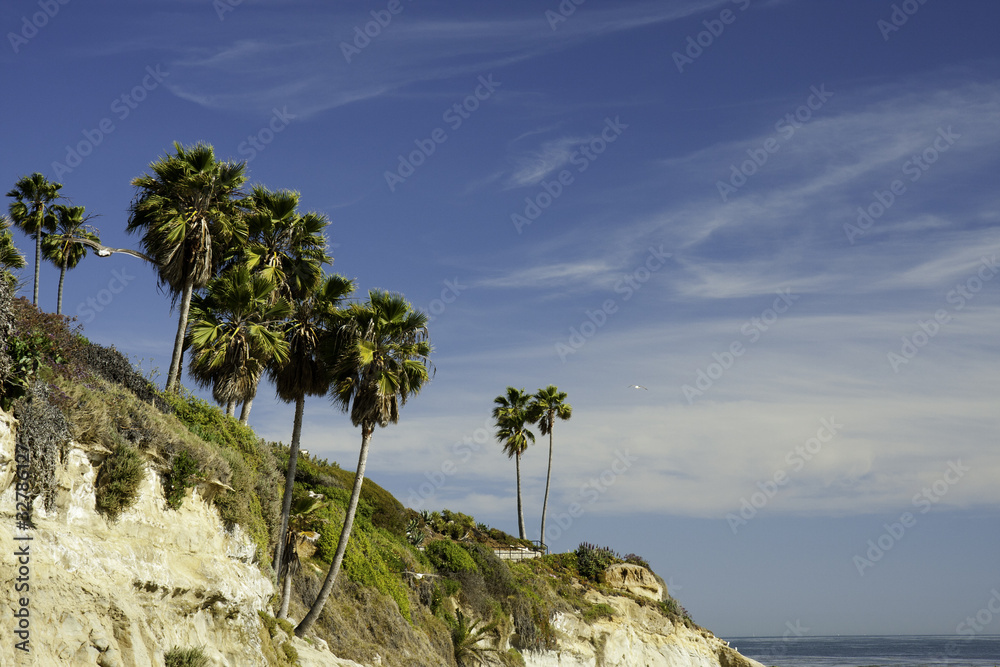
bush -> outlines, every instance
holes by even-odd
[[[165,653],[164,659],[165,663],[165,667],[206,667],[209,663],[208,659],[204,654],[202,648],[189,648],[183,649],[175,646]]]
[[[294,627],[291,622],[286,619],[277,619],[276,623],[278,627],[282,629],[288,637],[292,637],[294,633]]]
[[[476,563],[469,553],[456,543],[449,540],[436,540],[426,546],[425,552],[434,567],[442,572],[450,573],[473,572],[479,571]]]
[[[607,567],[615,563],[623,562],[621,558],[610,548],[602,547],[587,543],[581,543],[576,550],[577,570],[580,575],[594,582],[600,582],[600,579]]]
[[[297,663],[299,656],[296,648],[289,642],[286,642],[282,644],[281,648],[284,654],[289,661],[293,664]]]
[[[278,620],[261,610],[258,610],[258,614],[267,631],[269,636],[273,638],[275,634]]]
[[[133,447],[121,442],[113,450],[102,466],[97,476],[95,493],[97,510],[113,521],[125,510],[135,503],[139,486],[144,478],[145,470],[143,457]]]
[[[637,565],[645,568],[650,569],[651,568],[647,560],[633,553],[628,553],[623,559],[625,563]]]
[[[171,471],[164,476],[165,495],[168,507],[175,510],[179,509],[182,505],[186,489],[194,487],[196,482],[194,477],[199,471],[198,462],[186,450],[182,450],[172,458]]]

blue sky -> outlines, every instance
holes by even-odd
[[[508,384],[533,390],[551,383],[568,393],[574,417],[557,424],[548,544],[567,551],[585,540],[644,555],[698,622],[721,635],[783,635],[790,623],[811,633],[960,633],[1000,586],[1000,456],[997,409],[1000,221],[1000,61],[995,34],[1000,8],[984,1],[712,0],[463,3],[422,0],[391,2],[106,2],[97,6],[19,1],[1,8],[4,135],[0,181],[41,170],[90,213],[107,245],[138,247],[124,231],[134,178],[176,142],[209,141],[221,157],[247,161],[252,182],[301,191],[303,208],[328,214],[333,269],[369,287],[397,290],[430,314],[437,375],[404,409],[400,423],[375,434],[368,474],[414,508],[453,508],[515,533],[514,468],[492,439],[488,421],[492,401]],[[87,335],[165,370],[177,322],[150,269],[130,257],[87,258],[68,280],[64,309],[84,322]],[[322,397],[306,406],[305,448],[353,468],[360,434]],[[542,440],[523,462],[528,529],[537,538],[547,460]],[[293,413],[263,386],[250,420],[263,436],[288,441]],[[42,307],[55,310],[57,272],[42,270]],[[1000,618],[992,614],[977,626],[975,633],[1000,633]]]

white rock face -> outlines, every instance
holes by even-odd
[[[195,489],[177,512],[167,508],[156,473],[147,470],[137,503],[111,525],[95,511],[94,488],[96,472],[83,448],[73,442],[56,476],[59,484],[55,510],[46,514],[40,500],[34,506],[35,529],[21,530],[15,522],[14,449],[13,420],[0,410],[0,542],[7,553],[0,561],[0,609],[4,610],[0,665],[162,667],[165,652],[174,647],[201,647],[213,665],[238,667],[263,664],[258,610],[265,609],[274,587],[252,562],[255,547],[237,530],[228,534],[215,510],[199,498]],[[28,602],[30,626],[29,653],[16,649],[12,634],[17,622],[12,616],[23,596]],[[16,592],[17,566],[6,549],[28,544],[29,590]],[[308,664],[355,665],[327,653],[310,650]],[[28,535],[32,540],[14,540]]]
[[[577,615],[559,614],[553,622],[557,638],[557,649],[553,651],[533,652],[524,654],[527,667],[669,667],[764,667],[757,662],[740,655],[714,636],[674,624],[654,610],[639,605],[631,599],[590,592],[587,596],[588,602],[609,604],[615,611],[614,619],[601,619],[589,625]]]
[[[665,590],[653,573],[644,567],[638,565],[626,563],[620,563],[609,566],[604,572],[604,583],[614,588],[632,593],[658,602],[664,599]]]

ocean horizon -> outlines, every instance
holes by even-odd
[[[832,636],[784,637],[724,637],[726,641],[743,655],[771,667],[1000,667],[1000,635],[837,635]]]

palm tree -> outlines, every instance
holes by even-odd
[[[298,214],[297,209],[299,202],[299,193],[287,190],[271,191],[259,185],[253,188],[250,197],[252,211],[247,217],[249,239],[245,245],[236,249],[227,262],[232,266],[243,266],[271,281],[275,287],[273,298],[283,297],[290,302],[305,298],[315,290],[323,278],[322,265],[333,261],[326,253],[326,239],[323,232],[330,221],[320,213]],[[250,404],[244,403],[240,420],[245,422],[250,413]]]
[[[38,305],[42,232],[55,230],[50,226],[55,223],[48,215],[50,203],[60,198],[59,191],[63,184],[48,181],[43,174],[37,173],[21,177],[6,196],[16,199],[9,206],[10,215],[15,225],[25,233],[35,238],[36,243],[33,305]]]
[[[304,496],[297,499],[291,505],[286,534],[279,537],[279,544],[283,544],[282,557],[276,569],[279,581],[284,580],[281,603],[277,618],[286,618],[290,597],[292,577],[296,575],[300,568],[299,549],[308,541],[315,541],[320,535],[313,530],[317,523],[325,523],[326,519],[318,516],[318,512],[330,505],[330,501],[324,501],[322,496]]]
[[[15,245],[13,237],[10,231],[10,221],[6,216],[0,215],[0,273],[4,273],[11,269],[22,269],[26,264],[24,257]]]
[[[127,232],[143,234],[141,241],[146,254],[157,264],[160,284],[168,287],[175,299],[180,298],[179,319],[172,358],[165,389],[174,392],[180,381],[181,359],[193,289],[205,287],[231,249],[246,242],[247,230],[243,215],[248,206],[240,190],[246,179],[245,163],[218,162],[210,145],[200,143],[188,149],[175,141],[175,155],[167,155],[148,165],[153,173],[133,179],[137,194],[131,205]]]
[[[559,391],[555,385],[550,385],[544,389],[539,389],[533,397],[529,410],[529,420],[537,423],[541,434],[549,436],[549,450],[548,467],[541,522],[541,541],[545,543],[545,524],[551,474],[553,450],[553,432],[555,417],[565,421],[571,417],[572,407],[565,402],[568,394]]]
[[[535,440],[534,433],[527,429],[525,425],[528,420],[528,408],[531,397],[523,388],[519,390],[508,385],[505,395],[498,396],[494,401],[496,405],[492,413],[495,422],[497,440],[503,444],[503,451],[510,458],[516,458],[517,506],[519,534],[521,539],[526,539],[521,490],[520,459],[522,454]]]
[[[417,311],[400,295],[372,289],[367,304],[355,304],[333,315],[331,330],[337,333],[329,338],[324,353],[331,376],[331,397],[345,411],[350,411],[352,424],[362,428],[362,441],[356,475],[343,526],[333,561],[315,603],[294,631],[301,638],[314,624],[331,592],[341,566],[352,528],[362,487],[369,446],[375,427],[398,422],[400,408],[410,396],[418,393],[429,377],[431,346],[427,336],[427,315]]]
[[[312,294],[293,303],[293,311],[283,327],[284,337],[289,346],[289,357],[285,363],[269,365],[268,374],[275,384],[277,396],[284,402],[295,402],[295,412],[283,501],[281,520],[274,562],[275,571],[280,572],[290,513],[306,395],[324,395],[329,388],[329,375],[318,350],[324,333],[324,324],[343,298],[354,290],[354,282],[337,274],[325,278]],[[282,597],[279,618],[284,618],[287,612],[288,596],[286,591]]]
[[[486,636],[495,632],[498,625],[496,620],[480,628],[481,619],[476,619],[470,623],[460,609],[456,611],[456,618],[451,630],[455,660],[459,667],[469,667],[487,664],[489,653],[498,654],[499,648],[481,646],[480,642],[484,640]]]
[[[260,377],[269,364],[288,362],[289,346],[281,330],[281,324],[291,311],[289,304],[283,299],[272,300],[273,285],[263,277],[249,272],[245,267],[237,267],[212,280],[208,285],[205,296],[195,296],[192,301],[190,331],[188,340],[192,353],[190,364],[191,374],[202,387],[212,386],[215,400],[228,406],[226,413],[232,416],[235,403],[252,401]]]
[[[287,190],[271,191],[260,185],[253,187],[250,198],[253,211],[247,218],[249,241],[235,256],[237,262],[245,264],[251,271],[260,272],[278,287],[277,295],[290,299],[299,298],[311,292],[323,277],[322,265],[333,261],[326,253],[326,239],[323,231],[329,224],[329,218],[315,211],[300,215],[297,210],[300,198],[299,192]]]
[[[84,206],[67,206],[59,204],[52,207],[53,231],[49,233],[43,233],[42,246],[43,256],[60,268],[56,314],[62,314],[62,302],[64,282],[67,270],[75,268],[87,253],[87,246],[78,242],[77,239],[82,238],[97,243],[101,242],[98,235],[86,227],[86,222],[90,217],[84,217]]]

